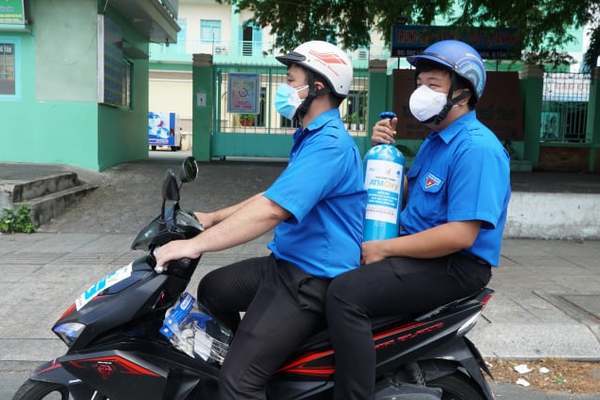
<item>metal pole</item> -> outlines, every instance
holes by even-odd
[[[267,120],[267,134],[270,135],[271,133],[271,107],[272,101],[271,103],[273,85],[272,78],[272,67],[268,67],[268,101],[266,105],[265,103],[265,108]]]

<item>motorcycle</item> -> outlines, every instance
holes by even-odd
[[[56,322],[52,330],[69,348],[64,355],[39,366],[15,394],[12,400],[38,400],[52,398],[83,400],[161,400],[216,399],[220,363],[188,355],[177,349],[159,332],[167,311],[176,303],[188,285],[200,259],[183,259],[169,263],[165,271],[157,268],[153,250],[173,240],[189,239],[205,230],[192,213],[180,208],[180,190],[183,185],[196,179],[199,167],[190,156],[184,162],[178,175],[169,170],[163,183],[161,213],[136,236],[132,249],[145,250],[146,254],[94,284],[75,301]],[[395,316],[373,320],[373,336],[377,357],[377,375],[375,400],[493,400],[494,396],[484,376],[491,375],[476,346],[464,335],[472,329],[494,292],[487,288],[466,298],[455,301],[419,316]],[[277,372],[267,386],[267,398],[281,400],[303,399],[310,400],[331,399],[334,385],[334,353],[325,330],[311,337]]]

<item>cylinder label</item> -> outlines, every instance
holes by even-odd
[[[366,212],[366,219],[380,221],[395,224],[397,223],[401,186],[403,173],[403,166],[399,164],[389,161],[377,160],[369,160],[367,164],[365,178],[365,189],[367,190],[368,198]]]

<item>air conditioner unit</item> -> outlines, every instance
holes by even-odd
[[[368,51],[366,50],[359,50],[358,53],[358,59],[361,60],[367,60],[368,58]]]

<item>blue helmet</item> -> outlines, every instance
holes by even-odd
[[[426,48],[422,54],[414,56],[407,57],[407,61],[415,67],[419,60],[428,60],[443,65],[468,81],[472,86],[475,92],[476,101],[480,99],[485,88],[486,78],[485,66],[481,57],[475,49],[466,43],[456,40],[444,40],[435,43]]]

